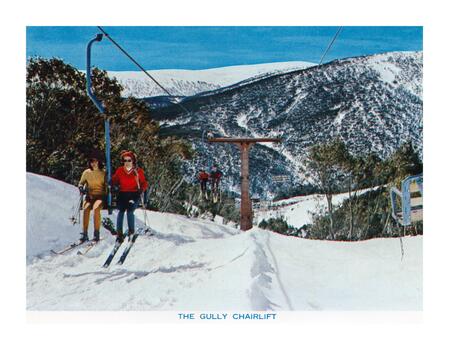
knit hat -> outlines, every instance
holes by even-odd
[[[130,157],[132,160],[134,165],[138,164],[137,163],[137,158],[135,154],[131,151],[125,150],[120,153],[120,158],[122,162],[125,157]]]

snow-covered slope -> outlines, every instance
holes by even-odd
[[[31,261],[35,257],[44,256],[52,248],[65,246],[73,241],[81,231],[79,226],[74,226],[69,218],[72,216],[79,200],[79,192],[77,188],[66,183],[43,176],[31,174],[27,174],[27,231],[26,250],[27,261]]]
[[[182,96],[189,96],[231,85],[252,78],[307,68],[314,65],[313,63],[298,61],[286,62],[233,66],[201,70],[156,70],[148,71],[159,83],[173,95]],[[128,97],[143,98],[167,94],[152,81],[142,72],[130,72],[108,71],[109,76],[117,78],[120,84],[124,87],[123,96]]]
[[[314,195],[292,197],[286,200],[282,200],[264,203],[260,208],[255,208],[254,211],[257,224],[263,220],[267,220],[270,218],[282,217],[287,221],[289,225],[299,228],[304,225],[312,223],[312,218],[313,214],[321,211],[325,211],[327,207],[327,203],[324,195],[320,194],[312,194]],[[335,208],[340,205],[343,201],[349,197],[348,193],[340,193],[342,194],[333,195],[332,202]],[[363,190],[358,192],[360,195],[368,190]]]
[[[202,220],[196,220],[177,215],[147,211],[148,222],[155,231],[155,236],[140,236],[123,267],[113,264],[107,270],[101,267],[114,241],[111,236],[102,241],[85,256],[81,256],[75,251],[59,256],[49,255],[49,249],[62,247],[65,242],[77,239],[77,230],[64,224],[70,214],[70,201],[76,198],[76,189],[60,182],[32,174],[27,174],[27,255],[27,310],[418,310],[422,309],[422,237],[408,237],[404,239],[405,255],[401,262],[399,241],[395,239],[379,239],[355,243],[316,241],[283,236],[255,228],[245,233],[228,226]],[[140,226],[145,212],[137,210]],[[61,207],[56,213],[53,209],[55,200]]]

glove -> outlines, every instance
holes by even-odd
[[[86,194],[87,193],[86,189],[82,186],[80,186],[78,187],[80,194]]]

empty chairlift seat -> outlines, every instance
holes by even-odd
[[[272,176],[272,181],[276,183],[284,183],[289,181],[289,176],[287,175],[274,175],[276,176]]]
[[[423,219],[423,175],[409,176],[401,182],[401,188],[400,190],[395,187],[390,188],[390,196],[392,207],[392,216],[397,222],[403,226],[408,226],[415,222],[422,221]]]

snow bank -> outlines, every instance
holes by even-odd
[[[26,242],[27,256],[28,261],[35,257],[39,257],[49,253],[51,248],[63,247],[77,239],[81,230],[78,225],[73,225],[69,219],[73,213],[79,199],[79,193],[76,187],[72,186],[60,181],[47,177],[28,173],[26,178],[27,208],[26,219],[27,217],[27,238]]]
[[[66,211],[70,211],[70,201],[78,195],[74,187],[44,177],[27,174],[27,252],[29,260],[27,267],[27,310],[267,310],[420,310],[422,306],[422,237],[408,237],[404,239],[405,255],[402,261],[398,239],[382,239],[353,243],[307,240],[283,236],[256,228],[246,232],[227,226],[198,219],[191,219],[177,215],[146,211],[147,221],[154,231],[155,236],[140,236],[123,267],[112,263],[108,270],[101,267],[113,244],[113,238],[109,235],[85,256],[77,255],[76,250],[63,255],[53,256],[45,252],[77,237],[78,231],[68,225],[63,226],[66,231],[59,229],[67,219]],[[142,225],[146,212],[139,209],[136,213]],[[53,212],[54,202],[60,204]],[[43,242],[38,247],[36,241]],[[32,248],[28,249],[28,240]]]

